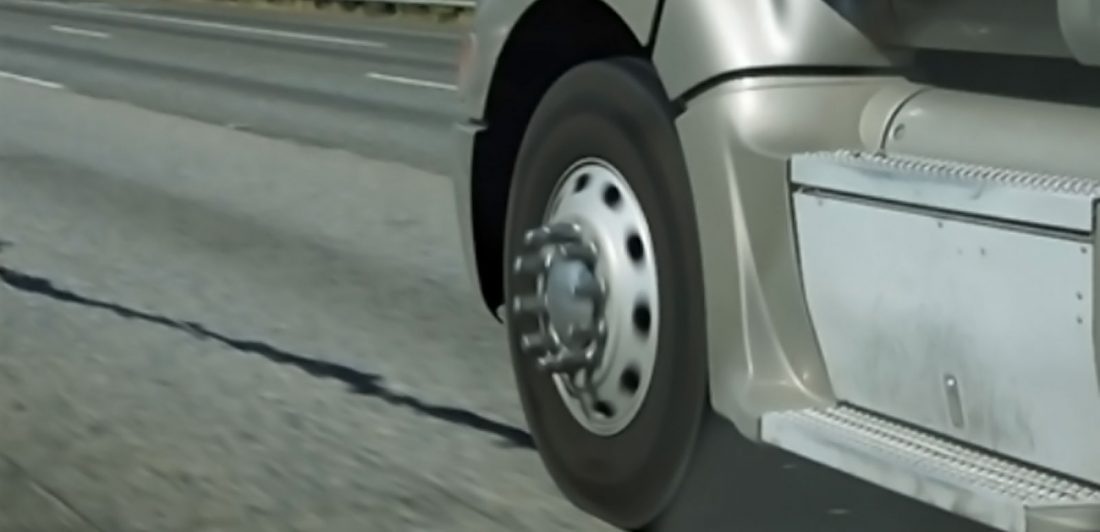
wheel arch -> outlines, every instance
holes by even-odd
[[[474,142],[471,166],[470,193],[471,233],[477,280],[484,303],[493,311],[503,303],[503,258],[504,222],[513,170],[524,132],[541,97],[558,77],[573,66],[588,61],[623,55],[649,58],[649,44],[662,0],[538,0],[530,5],[517,19],[496,58],[484,102],[482,117],[487,127]]]

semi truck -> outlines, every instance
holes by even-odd
[[[542,461],[560,491],[578,508],[622,530],[652,530],[681,492],[689,471],[715,466],[702,451],[715,426],[735,427],[738,440],[723,447],[731,460],[752,460],[756,448],[778,449],[995,529],[1015,532],[1100,531],[1100,381],[1097,225],[1100,167],[1100,1],[1085,0],[480,0],[459,59],[458,79],[462,116],[453,131],[458,161],[455,194],[465,255],[485,306],[505,328],[521,404]]]

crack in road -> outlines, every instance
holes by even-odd
[[[236,351],[260,356],[274,363],[293,366],[314,377],[333,379],[346,383],[352,393],[379,399],[391,405],[405,407],[423,415],[490,434],[500,438],[505,446],[517,448],[534,449],[535,445],[531,434],[520,428],[489,419],[475,412],[460,408],[429,403],[413,396],[394,391],[386,386],[384,377],[374,373],[364,372],[338,364],[289,352],[262,341],[234,338],[217,332],[198,322],[178,320],[128,307],[117,303],[91,298],[57,286],[51,280],[0,265],[0,282],[18,291],[45,297],[58,301],[108,311],[126,319],[143,321],[187,333],[200,339],[215,341]],[[0,244],[11,244],[0,240]]]

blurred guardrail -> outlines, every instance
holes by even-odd
[[[387,3],[406,5],[418,5],[428,7],[453,7],[471,9],[476,6],[476,0],[381,0]],[[369,0],[364,0],[365,3]]]
[[[477,0],[311,0],[318,7],[335,4],[344,6],[346,10],[354,10],[360,7],[378,7],[391,11],[395,9],[401,10],[406,9],[421,10],[453,10],[457,12],[469,12],[475,9]]]

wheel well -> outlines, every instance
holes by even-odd
[[[476,142],[474,149],[472,190],[473,235],[479,281],[484,302],[493,310],[503,303],[503,249],[506,213],[512,174],[524,133],[541,97],[558,77],[574,66],[587,61],[622,55],[644,56],[647,52],[629,28],[612,9],[599,0],[540,0],[523,15],[514,28],[498,59],[487,100],[485,118],[489,127]]]

